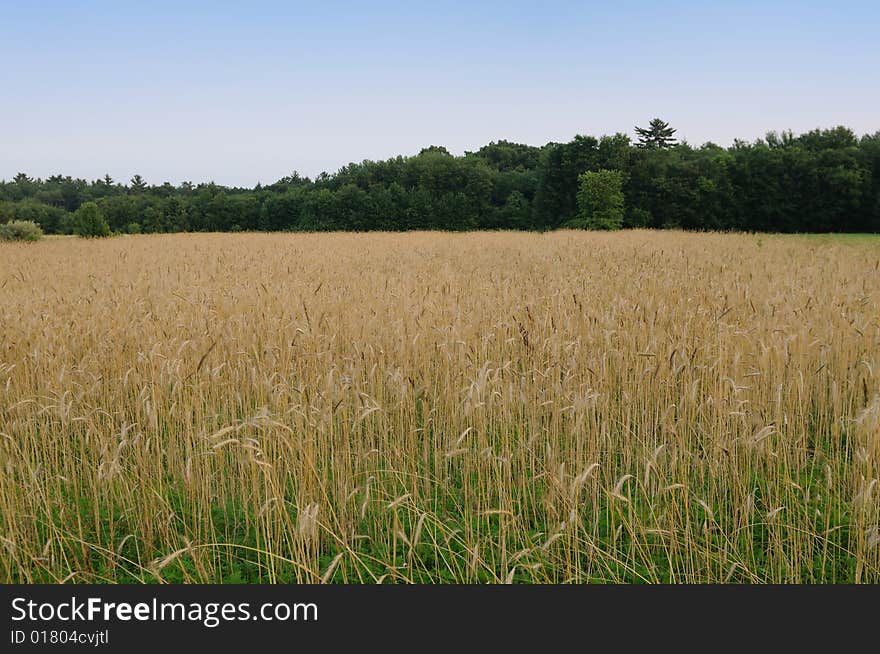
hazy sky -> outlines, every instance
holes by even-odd
[[[694,145],[710,140],[726,146],[736,137],[753,140],[771,129],[799,131],[845,123],[861,134],[880,130],[880,2],[656,2],[652,1],[578,2],[495,1],[449,2],[179,2],[0,2],[0,178],[10,179],[19,170],[40,178],[57,173],[93,179],[108,173],[122,181],[139,172],[149,182],[210,181],[238,185],[272,182],[296,169],[309,176],[355,161],[416,153],[426,145],[439,144],[458,154],[499,138],[534,144],[567,140],[576,134],[632,133],[632,127],[660,115]]]

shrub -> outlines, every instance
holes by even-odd
[[[139,234],[142,232],[141,225],[137,222],[133,222],[128,224],[127,229],[128,234]]]
[[[43,232],[39,225],[31,221],[15,220],[4,224],[0,225],[0,239],[11,241],[26,241],[30,242],[39,240],[43,236]]]
[[[95,202],[88,202],[81,205],[74,214],[73,219],[73,233],[82,237],[92,238],[110,236],[110,231],[109,226],[103,215]]]

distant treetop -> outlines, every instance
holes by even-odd
[[[670,127],[668,123],[658,118],[656,118],[650,121],[648,128],[634,127],[638,137],[637,147],[644,149],[660,149],[670,147],[676,144],[676,140],[672,137],[677,130]]]

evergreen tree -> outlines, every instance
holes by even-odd
[[[140,174],[135,174],[130,181],[132,193],[142,193],[147,187],[146,183]]]
[[[648,128],[643,128],[636,126],[635,130],[638,135],[638,142],[637,147],[644,149],[661,149],[673,146],[677,143],[673,136],[677,130],[670,127],[668,123],[658,118],[656,118],[650,121]]]

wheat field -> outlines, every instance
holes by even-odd
[[[880,582],[880,240],[638,231],[611,233],[179,234],[0,245],[0,582],[636,583]]]

